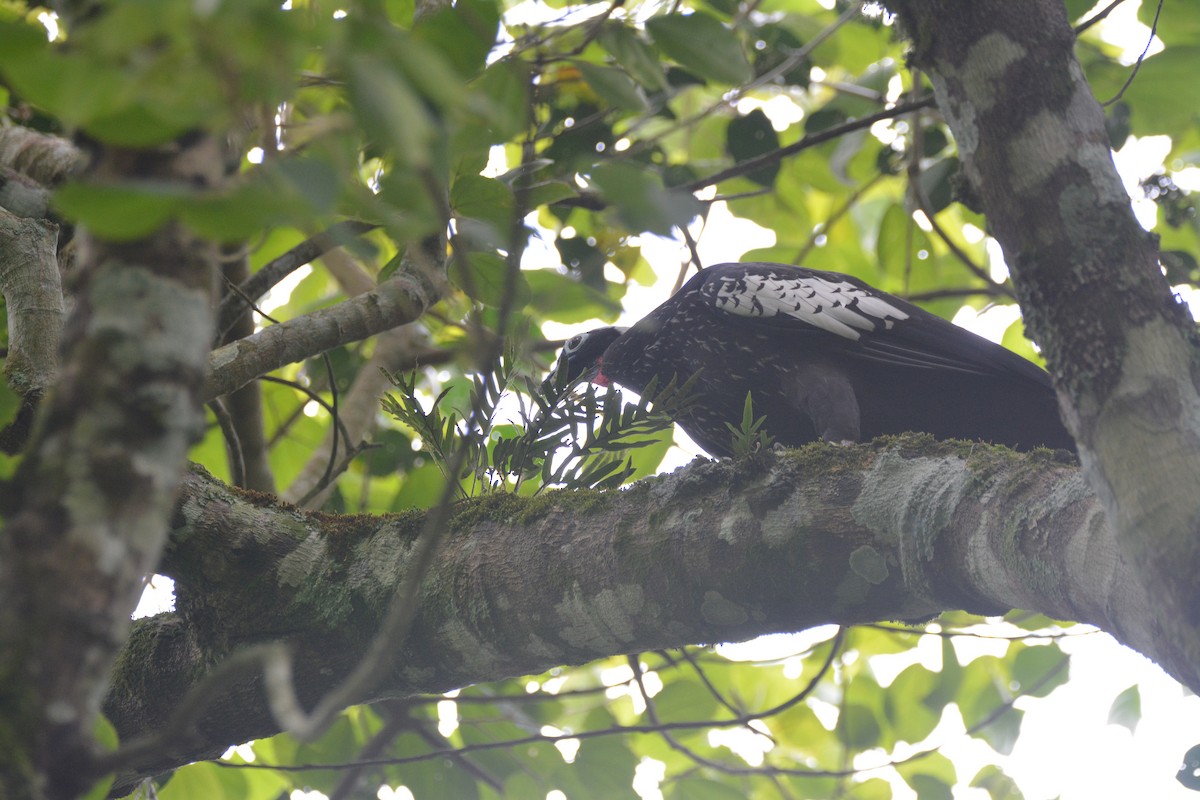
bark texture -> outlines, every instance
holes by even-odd
[[[0,795],[7,797],[74,797],[87,783],[81,764],[89,759],[92,728],[108,683],[113,661],[126,638],[145,575],[155,569],[189,447],[203,423],[197,398],[211,334],[216,252],[174,224],[146,239],[124,244],[104,243],[81,233],[73,312],[63,333],[64,359],[59,379],[41,403],[39,424],[19,470],[0,547],[0,706],[7,710],[0,722]],[[100,148],[92,177],[99,181],[138,178],[208,187],[220,181],[221,164],[211,140],[203,136],[153,152]]]
[[[423,589],[417,624],[399,651],[398,666],[373,697],[429,693],[624,653],[706,642],[734,641],[826,623],[925,618],[949,608],[996,614],[1017,607],[1097,624],[1153,658],[1163,653],[1158,619],[1077,468],[1046,453],[1021,455],[988,446],[943,444],[914,436],[868,446],[813,446],[761,464],[701,462],[621,492],[602,494],[554,493],[541,498],[494,497],[461,504]],[[124,739],[155,730],[171,717],[189,686],[240,647],[283,639],[293,645],[297,691],[309,703],[352,668],[369,642],[403,573],[423,515],[339,517],[304,512],[228,488],[198,470],[187,479],[163,570],[176,579],[177,612],[140,622],[123,658],[105,709]],[[256,676],[232,682],[213,698],[186,741],[138,766],[138,774],[152,773],[277,730]],[[1195,663],[1159,662],[1190,686],[1200,686]]]
[[[1074,35],[1060,0],[999,0],[965,3],[954,0],[906,0],[894,3],[913,40],[913,62],[927,72],[957,142],[965,176],[1007,258],[1030,335],[1040,344],[1054,373],[1066,422],[1076,439],[1087,479],[1105,506],[1123,552],[1137,567],[1156,602],[1177,661],[1200,662],[1200,528],[1197,483],[1200,467],[1200,356],[1191,317],[1170,291],[1158,263],[1155,240],[1138,225],[1113,163],[1102,112],[1073,53]]]

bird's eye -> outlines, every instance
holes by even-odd
[[[580,334],[573,337],[566,342],[563,349],[563,352],[568,355],[573,353],[581,347],[586,337],[586,334]]]

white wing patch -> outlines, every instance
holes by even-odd
[[[885,300],[847,281],[835,281],[813,276],[780,275],[775,272],[718,278],[714,300],[716,308],[734,314],[751,317],[787,316],[852,340],[859,340],[862,331],[875,331],[880,324],[885,329],[891,329],[895,322],[907,319],[908,314]]]

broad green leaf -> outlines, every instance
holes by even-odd
[[[451,187],[450,200],[453,211],[459,216],[473,218],[489,223],[500,236],[507,236],[512,224],[512,218],[515,208],[513,192],[511,188],[499,180],[478,175],[463,175],[458,178]]]
[[[520,134],[529,124],[528,104],[530,79],[528,66],[518,60],[506,59],[490,65],[470,87],[473,91],[472,104],[483,125],[472,119],[456,134],[456,143],[461,149],[479,139],[489,144],[504,142]]]
[[[653,18],[647,21],[646,30],[665,54],[690,70],[709,79],[726,84],[738,84],[750,79],[753,73],[735,33],[727,28],[716,18],[701,12],[688,15],[675,14]]]
[[[1000,754],[1009,755],[1018,737],[1024,712],[1005,704],[1011,699],[1000,693],[995,683],[999,676],[993,674],[1002,662],[992,657],[984,657],[975,660],[963,670],[966,676],[958,704],[966,726],[973,731],[973,735],[985,741]]]
[[[1022,695],[1036,697],[1045,697],[1068,680],[1068,670],[1065,663],[1069,658],[1056,644],[1039,646],[1026,646],[1018,651],[1011,667],[1012,675],[1017,684],[1015,691],[1019,691]]]
[[[77,182],[66,185],[57,191],[54,197],[54,204],[66,217],[89,228],[93,233],[102,238],[117,241],[133,240],[150,234],[165,224],[192,193],[187,189],[162,184],[138,186],[122,186]]]
[[[360,118],[367,130],[381,142],[390,145],[393,155],[419,168],[428,168],[432,159],[432,147],[438,136],[437,128],[427,108],[413,87],[384,60],[366,55],[361,55],[352,59],[349,65],[349,88]]]
[[[627,74],[619,69],[594,64],[584,61],[575,61],[576,65],[587,82],[600,97],[614,107],[635,112],[644,111],[647,107],[646,100],[640,89]]]
[[[473,299],[492,307],[498,307],[504,299],[506,292],[506,281],[509,274],[507,260],[493,253],[472,252],[456,254],[451,261],[449,272],[452,281]],[[530,289],[522,274],[518,271],[516,275],[517,288],[513,294],[515,308],[521,308],[530,298]]]
[[[906,267],[910,262],[911,231],[915,224],[901,203],[894,203],[887,210],[880,225],[876,246],[876,256],[881,269],[886,274],[897,276],[903,275]]]
[[[839,730],[846,746],[854,750],[864,750],[878,745],[881,737],[882,732],[877,718],[870,708],[857,703],[850,703],[843,708],[842,715],[839,721]]]
[[[950,205],[953,199],[953,182],[958,173],[959,163],[957,157],[948,157],[937,161],[922,170],[919,178],[921,189],[930,204],[929,211],[935,214]]]
[[[922,742],[933,730],[941,718],[940,708],[932,709],[924,702],[930,695],[939,677],[937,673],[931,672],[920,664],[912,664],[901,672],[887,689],[884,700],[887,717],[899,739],[912,743]]]
[[[98,715],[93,726],[93,737],[102,750],[109,752],[115,751],[119,745],[117,731],[105,716]],[[108,775],[96,781],[83,797],[83,800],[103,800],[107,797],[109,789],[115,779],[115,775]]]
[[[1108,724],[1114,724],[1122,726],[1129,730],[1130,734],[1134,734],[1141,717],[1140,687],[1135,683],[1123,691],[1115,698],[1110,708],[1108,716]]]
[[[660,719],[667,721],[686,721],[710,718],[717,709],[717,702],[712,693],[697,680],[675,680],[666,684],[661,692],[653,700]]]
[[[639,757],[632,752],[627,740],[617,737],[602,737],[581,742],[570,776],[579,788],[576,792],[567,791],[568,796],[587,797],[619,797],[628,795],[631,791],[631,779]]]
[[[662,91],[668,88],[666,78],[659,60],[652,47],[645,43],[635,31],[621,22],[609,21],[602,28],[598,38],[600,43],[638,84],[652,91]]]
[[[899,764],[896,768],[900,775],[917,793],[921,799],[930,798],[934,800],[948,800],[952,797],[951,788],[957,781],[957,772],[953,762],[941,752],[935,752],[921,758]]]
[[[766,114],[760,109],[755,109],[744,116],[731,120],[727,129],[726,148],[737,164],[779,149],[779,138]],[[745,175],[748,179],[763,186],[770,187],[781,169],[778,160],[763,165]]]
[[[690,194],[665,189],[658,175],[627,162],[611,162],[595,167],[590,176],[601,189],[607,201],[614,205],[622,222],[634,231],[644,230],[668,236],[674,226],[686,224],[703,211],[703,205]]]
[[[997,765],[985,765],[974,777],[970,782],[971,787],[981,788],[987,791],[992,800],[1024,800],[1024,796],[1011,777],[1006,774]]]
[[[872,778],[860,783],[852,784],[846,796],[855,800],[892,800],[893,794],[891,785],[885,780],[881,778]]]
[[[438,49],[462,77],[472,76],[482,68],[495,40],[500,17],[497,3],[492,0],[460,0],[452,6],[447,5],[422,17],[413,29],[414,39]]]
[[[193,800],[198,797],[221,798],[227,797],[221,773],[233,771],[224,769],[208,762],[200,762],[185,766],[175,771],[165,785],[157,791],[157,797],[161,800]]]

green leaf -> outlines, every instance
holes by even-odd
[[[986,765],[971,779],[969,786],[976,788],[981,788],[987,791],[992,800],[1023,800],[1024,796],[1020,791],[1015,782],[996,765]]]
[[[618,737],[605,737],[582,741],[570,775],[580,788],[574,792],[567,790],[568,797],[620,797],[629,795],[631,782],[639,759],[629,748],[629,741]]]
[[[953,796],[951,789],[957,781],[957,773],[953,762],[941,752],[935,752],[916,760],[902,763],[896,767],[901,776],[917,793],[921,799],[930,798],[934,800],[949,800]]]
[[[715,18],[701,11],[686,16],[677,14],[652,18],[646,22],[646,29],[660,49],[669,57],[695,73],[717,82],[734,85],[748,81],[754,74],[736,35]]]
[[[437,127],[421,98],[409,83],[385,60],[367,55],[360,55],[350,60],[348,75],[348,87],[354,102],[354,107],[367,131],[381,143],[389,145],[394,156],[418,168],[429,167],[432,159],[432,147],[438,136]]]
[[[529,124],[529,88],[530,79],[528,66],[519,60],[505,59],[490,65],[477,80],[471,83],[471,113],[458,126],[454,135],[454,147],[461,152],[480,150],[481,155],[486,155],[486,146],[505,142],[523,132]]]
[[[468,77],[482,69],[496,38],[500,17],[498,4],[492,0],[459,0],[452,6],[446,6],[422,17],[412,30],[415,40],[431,45],[440,50],[462,77]]]
[[[157,793],[158,800],[193,800],[200,797],[219,798],[226,797],[220,773],[233,771],[220,768],[208,762],[200,762],[185,766],[175,771],[166,783]]]
[[[1130,733],[1134,734],[1141,717],[1140,688],[1135,683],[1123,691],[1115,698],[1110,708],[1108,716],[1108,724],[1119,725],[1128,729]]]
[[[1001,695],[995,684],[992,665],[1002,663],[999,659],[984,657],[972,662],[965,670],[968,676],[958,703],[965,723],[969,729],[975,729],[973,735],[985,741],[997,752],[1003,755],[1010,755],[1018,737],[1024,712],[1006,705],[1007,697]]]
[[[600,188],[608,201],[615,207],[622,222],[634,231],[648,231],[668,236],[674,226],[686,224],[705,209],[691,194],[666,190],[659,177],[648,169],[642,169],[630,162],[610,162],[593,168],[590,177]]]
[[[616,108],[637,112],[647,109],[646,100],[640,89],[626,73],[619,69],[594,64],[576,59],[575,64],[588,84],[600,97]]]
[[[698,681],[677,679],[666,684],[661,692],[653,700],[660,719],[664,721],[687,721],[709,718],[717,710],[717,702],[712,693]]]
[[[116,751],[119,743],[118,736],[115,728],[104,715],[98,715],[93,725],[92,735],[94,739],[103,751],[108,752]],[[93,783],[84,796],[82,800],[104,800],[107,796],[110,788],[115,779],[115,773],[104,777]]]
[[[902,276],[909,261],[910,227],[915,224],[901,203],[893,203],[887,209],[880,224],[876,247],[876,255],[882,272],[891,276]]]
[[[68,218],[87,227],[100,238],[116,241],[133,240],[150,234],[162,226],[173,216],[184,200],[193,195],[188,189],[160,184],[137,186],[119,186],[78,182],[65,185],[54,194],[54,206]]]
[[[466,254],[456,254],[451,261],[449,271],[451,280],[470,297],[487,306],[498,307],[504,298],[508,273],[507,260],[493,253],[474,252]],[[514,308],[521,308],[530,298],[530,288],[523,275],[518,271],[515,277],[517,285],[514,297]]]
[[[1018,685],[1017,689],[1022,695],[1034,697],[1045,697],[1068,680],[1068,670],[1065,663],[1070,659],[1056,644],[1041,646],[1028,646],[1021,649],[1016,655],[1012,663],[1012,676]]]
[[[898,738],[911,743],[921,742],[933,731],[941,717],[941,708],[931,709],[925,701],[930,696],[939,676],[919,664],[912,664],[901,672],[887,689],[883,700],[888,719]]]
[[[950,205],[953,199],[953,180],[959,170],[959,160],[955,157],[949,157],[936,161],[921,172],[919,180],[922,191],[929,202],[929,212],[935,214]]]
[[[855,703],[850,703],[845,706],[839,722],[839,728],[843,741],[847,747],[856,750],[865,750],[878,745],[882,734],[879,723],[871,709],[866,706]]]
[[[620,305],[605,295],[586,285],[554,270],[527,270],[522,273],[531,289],[530,306],[545,319],[566,324],[574,324],[597,318],[611,322],[620,312]]]
[[[498,235],[506,236],[511,228],[515,205],[512,189],[504,183],[494,178],[468,174],[459,176],[451,187],[450,200],[452,208],[458,215],[483,221],[493,226]]]
[[[602,28],[598,38],[599,42],[637,83],[652,91],[665,91],[668,87],[663,69],[652,47],[642,40],[636,32],[621,22],[609,20]]]
[[[726,148],[737,164],[779,149],[779,138],[766,114],[760,109],[755,109],[744,116],[733,119],[729,124],[726,134]],[[744,176],[750,180],[767,187],[772,186],[781,167],[780,162],[777,160],[760,166]]]

